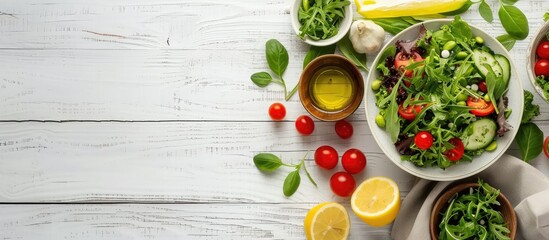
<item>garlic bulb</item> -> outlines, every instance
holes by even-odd
[[[359,53],[363,53],[370,54],[378,52],[382,46],[385,38],[385,33],[384,29],[370,20],[356,20],[351,26],[350,33],[349,37],[352,43],[354,49]]]

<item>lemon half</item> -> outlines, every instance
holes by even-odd
[[[307,239],[310,240],[345,240],[348,236],[350,228],[350,221],[349,216],[345,208],[341,204],[332,202],[326,202],[314,206],[307,214],[304,221],[304,227]]]
[[[376,227],[387,225],[393,221],[396,217],[400,208],[400,193],[397,184],[391,179],[384,177],[373,177],[366,180],[358,186],[352,196],[351,201],[352,210],[361,220],[370,225]]]

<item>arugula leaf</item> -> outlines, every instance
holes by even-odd
[[[402,18],[378,18],[374,19],[369,19],[371,20],[375,23],[380,26],[387,32],[394,35],[398,34],[398,33],[412,25],[411,23]]]
[[[367,67],[367,61],[366,54],[362,54],[355,51],[349,38],[349,35],[347,35],[341,39],[337,44],[338,47],[341,53],[358,67],[364,69],[365,71],[369,71]]]
[[[542,152],[544,139],[542,138],[544,137],[543,133],[536,124],[529,122],[521,125],[518,130],[515,139],[514,139],[519,147],[521,154],[521,159],[527,162],[535,158]]]
[[[509,51],[513,48],[516,42],[516,40],[508,34],[504,34],[497,37],[495,38]]]
[[[281,78],[286,69],[288,65],[289,59],[288,53],[286,49],[277,39],[271,39],[266,42],[266,56],[268,64],[271,70]]]
[[[479,12],[483,19],[490,23],[493,21],[493,14],[491,9],[489,5],[483,0],[480,4],[479,7]]]
[[[285,179],[283,186],[283,191],[284,195],[288,197],[294,194],[297,190],[300,184],[301,178],[299,173],[299,169],[297,169],[289,173]]]
[[[522,11],[516,7],[511,5],[500,5],[499,12],[498,10],[498,15],[502,24],[504,28],[508,34],[516,39],[520,40],[524,39],[528,36],[529,32],[528,21],[526,17]]]
[[[398,94],[398,89],[402,80],[402,77],[394,86],[392,91],[385,101],[389,101],[389,104],[387,108],[385,113],[386,123],[386,131],[388,132],[392,142],[395,143],[397,142],[400,131],[400,125],[398,115],[398,104],[396,98]]]
[[[259,169],[263,171],[273,171],[279,168],[279,167],[283,165],[283,164],[280,158],[273,154],[269,153],[262,153],[255,155],[253,159],[255,166]]]
[[[269,73],[265,72],[257,72],[259,73],[255,73],[251,76],[251,80],[258,86],[261,87],[265,87],[271,83],[273,79],[272,78],[272,77]]]
[[[320,56],[328,54],[332,54],[335,52],[336,46],[334,43],[333,45],[325,46],[311,46],[304,59],[303,66],[304,69],[311,61]]]

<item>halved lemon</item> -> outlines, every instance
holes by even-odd
[[[341,204],[332,202],[326,202],[314,206],[307,214],[304,221],[304,227],[307,239],[310,240],[346,240],[349,233],[350,227],[350,221],[349,216],[345,208]]]
[[[400,193],[397,184],[391,179],[384,177],[373,177],[366,180],[357,187],[352,196],[351,201],[352,209],[359,218],[369,225],[377,227],[386,225],[390,223],[395,219],[400,207]]]

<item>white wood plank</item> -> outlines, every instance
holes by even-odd
[[[313,159],[313,152],[318,146],[328,144],[334,146],[340,154],[352,147],[360,149],[367,155],[368,163],[366,173],[357,175],[356,180],[360,182],[369,176],[378,175],[389,176],[397,181],[404,196],[415,180],[412,176],[402,171],[380,152],[364,122],[354,122],[355,134],[350,140],[340,140],[334,132],[334,123],[317,123],[315,132],[312,136],[302,137],[296,131],[293,123],[253,122],[182,122],[178,123],[0,123],[0,202],[109,202],[114,201],[169,202],[306,202],[331,201],[339,199],[332,194],[329,188],[329,177],[337,170],[343,170],[340,165],[336,170],[326,171],[316,168]],[[285,198],[282,193],[282,182],[291,169],[285,168],[270,174],[259,172],[253,164],[252,157],[258,152],[273,152],[289,162],[297,163],[305,154],[309,150],[306,165],[319,185],[318,190],[303,176],[302,184],[298,192],[290,198]]]
[[[4,239],[76,239],[80,240],[103,239],[121,240],[126,239],[181,239],[190,240],[233,239],[237,240],[276,239],[284,240],[293,239],[305,239],[303,227],[303,219],[307,212],[315,204],[181,204],[173,204],[153,205],[149,204],[131,205],[122,204],[108,205],[104,204],[52,205],[36,205],[0,205],[0,231],[0,236]],[[351,218],[351,227],[350,240],[367,239],[389,239],[389,227],[375,228],[370,227],[360,221],[354,214],[348,204],[344,203]]]

